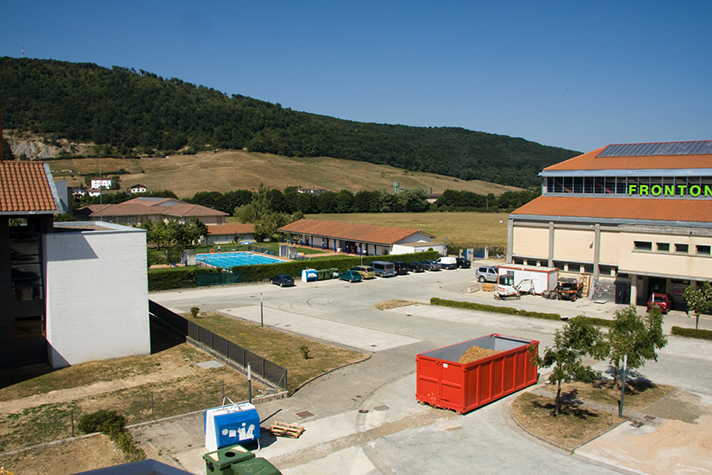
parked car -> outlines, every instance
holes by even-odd
[[[436,262],[441,268],[450,270],[457,269],[458,265],[457,266],[457,261],[455,257],[439,257]]]
[[[457,267],[460,268],[467,269],[471,268],[471,262],[466,258],[461,257],[457,257],[456,259]]]
[[[394,264],[392,262],[380,261],[373,261],[371,264],[377,277],[391,277],[396,276],[396,272]]]
[[[426,270],[433,271],[439,271],[441,270],[441,266],[436,261],[428,260],[423,260],[425,261],[421,261]]]
[[[653,293],[648,301],[647,306],[648,312],[655,305],[659,307],[663,314],[667,314],[672,308],[673,304],[673,298],[671,295],[663,293]]]
[[[393,263],[395,268],[396,274],[399,275],[407,275],[408,273],[408,265],[404,262],[398,261],[394,261]]]
[[[476,271],[477,280],[480,282],[488,282],[497,283],[498,279],[498,268],[494,266],[481,266]]]
[[[426,271],[424,266],[421,262],[417,261],[407,262],[407,267],[409,271],[415,272],[417,273]]]
[[[376,277],[375,271],[374,271],[373,267],[364,265],[362,266],[355,266],[350,269],[351,270],[355,271],[360,273],[363,279],[372,279]]]
[[[278,274],[270,279],[271,284],[280,285],[278,286],[282,287],[294,286],[294,280],[292,276],[285,274]]]
[[[339,274],[339,279],[353,283],[354,282],[360,282],[363,280],[362,275],[358,272],[353,270],[349,270]]]

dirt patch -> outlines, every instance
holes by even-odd
[[[83,439],[76,440],[67,444],[53,447],[38,451],[29,452],[9,457],[2,461],[3,467],[12,473],[18,475],[44,475],[48,474],[59,475],[69,475],[94,469],[98,467],[109,467],[125,463],[123,455],[105,435],[99,435]]]
[[[478,346],[472,346],[458,359],[457,363],[464,364],[469,363],[501,352],[504,350],[495,350],[482,348]]]
[[[551,415],[554,408],[554,399],[537,395],[529,392],[521,395],[514,401],[512,408],[512,414],[519,423],[528,430],[539,437],[571,450],[595,437],[618,424],[620,420],[616,415],[595,411],[576,405],[563,405],[560,413],[555,418]]]
[[[387,301],[381,302],[374,305],[374,308],[381,310],[386,310],[411,305],[417,304],[418,302],[402,300],[398,299],[393,299]]]
[[[578,382],[562,384],[562,394],[583,400],[589,400],[618,407],[621,393],[620,388],[613,387],[611,380],[603,380],[592,384]],[[625,407],[639,411],[643,410],[652,404],[677,390],[675,387],[655,384],[649,382],[630,381],[626,382],[625,400]],[[545,385],[538,390],[551,391],[551,397],[555,397],[556,385]]]

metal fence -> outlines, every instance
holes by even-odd
[[[156,303],[149,300],[149,313],[181,334],[198,342],[232,362],[246,369],[249,363],[252,373],[284,390],[287,390],[287,369],[280,366],[192,322]]]

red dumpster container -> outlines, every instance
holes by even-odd
[[[419,402],[446,409],[450,409],[463,414],[472,410],[536,383],[538,377],[536,364],[532,360],[532,356],[537,354],[539,341],[496,334],[491,334],[417,355],[417,384],[416,397]],[[495,350],[503,352],[464,364],[457,363],[458,359],[472,346]]]

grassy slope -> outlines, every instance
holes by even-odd
[[[421,186],[428,192],[441,193],[447,189],[471,191],[482,194],[492,193],[498,195],[506,191],[519,189],[480,181],[465,181],[455,178],[426,173],[412,172],[383,165],[321,157],[315,158],[298,158],[240,151],[223,151],[216,153],[203,153],[195,155],[177,155],[166,158],[124,159],[101,159],[101,165],[103,174],[110,174],[124,168],[129,174],[121,176],[121,187],[125,189],[137,183],[147,186],[149,190],[172,189],[180,198],[191,197],[198,191],[219,191],[223,193],[236,189],[256,189],[261,182],[270,188],[282,190],[288,186],[316,187],[334,191],[345,189],[352,191],[385,189],[390,191],[395,180],[403,187],[410,188]],[[77,186],[84,181],[83,177],[70,175],[66,170],[72,170],[77,173],[99,174],[99,159],[88,159],[49,160],[50,167],[56,179],[67,179],[69,186]]]

